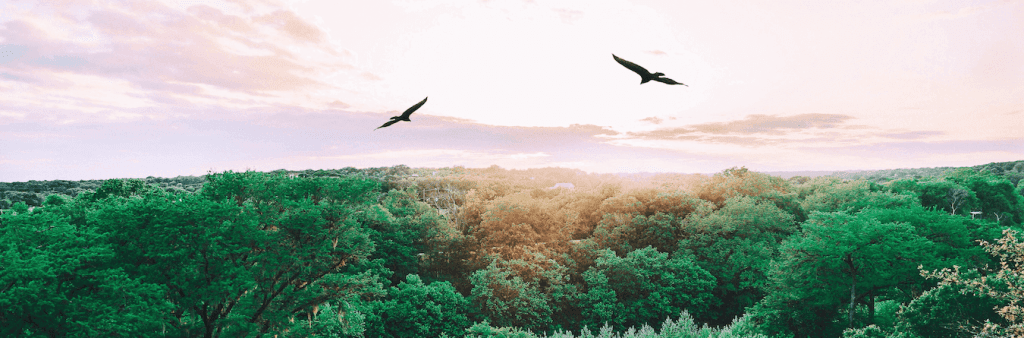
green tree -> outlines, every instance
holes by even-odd
[[[470,324],[466,313],[469,303],[463,296],[456,292],[453,286],[447,282],[435,282],[427,285],[415,274],[406,275],[406,280],[391,288],[385,300],[372,303],[373,315],[368,319],[366,335],[376,337],[438,337],[443,333],[463,332]]]
[[[695,263],[693,256],[675,255],[671,259],[667,253],[660,253],[651,247],[631,251],[624,258],[616,256],[614,252],[606,249],[601,251],[595,265],[584,274],[587,292],[579,297],[583,310],[584,324],[595,328],[607,323],[621,330],[627,327],[639,327],[647,323],[658,323],[669,315],[687,310],[703,316],[714,300],[709,292],[715,285],[714,277]]]
[[[888,336],[884,331],[877,326],[872,324],[867,326],[863,328],[851,328],[844,330],[842,337],[845,338],[887,338]]]
[[[403,276],[420,273],[421,254],[427,251],[427,238],[439,236],[445,221],[435,210],[425,203],[416,200],[416,192],[412,190],[401,191],[392,189],[383,199],[380,206],[373,206],[357,216],[376,248],[370,259],[382,259],[385,267],[394,272],[389,285],[398,284]]]
[[[43,201],[43,194],[39,193],[22,191],[8,191],[4,193],[2,200],[9,201],[5,203],[7,209],[19,202],[25,203],[26,205],[33,206],[40,206]]]
[[[971,269],[961,273],[959,266],[930,271],[922,270],[920,275],[939,280],[939,287],[948,286],[955,287],[963,293],[969,293],[981,297],[983,302],[996,301],[1000,303],[993,309],[1004,321],[986,321],[977,334],[981,336],[1009,336],[1016,337],[1024,335],[1024,307],[1021,303],[1024,298],[1024,292],[1022,286],[1024,279],[1024,245],[1017,236],[1017,230],[1005,229],[1001,238],[992,243],[984,240],[979,242],[989,254],[999,259],[999,270],[992,271]]]
[[[328,302],[314,308],[313,313],[308,313],[306,319],[295,321],[291,327],[275,335],[283,338],[290,337],[314,338],[363,337],[365,329],[365,316],[345,301],[341,301],[338,306]]]
[[[605,214],[595,230],[593,237],[602,247],[614,250],[618,254],[624,255],[638,248],[650,246],[663,251],[674,251],[677,247],[677,242],[682,230],[681,219],[677,219],[675,215],[660,212],[652,216],[621,214]]]
[[[864,304],[869,310],[866,324],[873,324],[876,298],[886,290],[905,284],[918,282],[917,266],[930,259],[932,242],[917,235],[911,226],[899,223],[882,223],[877,220],[841,212],[826,213],[816,212],[802,226],[801,233],[785,241],[781,246],[782,258],[773,268],[774,280],[765,299],[751,310],[768,331],[775,334],[788,332],[800,337],[826,337],[839,335],[844,327],[852,327],[857,303]]]
[[[0,226],[0,336],[10,337],[25,336],[63,337],[68,336],[154,336],[154,332],[161,332],[171,306],[164,298],[166,288],[126,274],[120,267],[110,244],[105,241],[104,235],[89,227],[69,224],[67,217],[50,207],[36,209],[30,212],[27,205],[19,202],[11,210],[0,217],[3,221]],[[46,202],[53,203],[63,199],[52,195]]]
[[[377,183],[360,179],[290,179],[283,175],[227,172],[209,175],[201,194],[166,193],[155,189],[141,196],[106,198],[88,216],[90,224],[105,233],[128,274],[168,288],[167,297],[176,305],[166,329],[190,336],[242,336],[281,332],[297,317],[304,317],[320,304],[347,300],[360,295],[384,292],[376,277],[385,271],[379,264],[367,259],[374,246],[354,216],[375,202]]]
[[[686,221],[679,244],[680,250],[695,256],[698,264],[714,276],[717,282],[712,292],[720,303],[709,311],[710,317],[705,319],[716,325],[724,325],[734,318],[743,314],[746,308],[764,297],[764,290],[769,283],[770,262],[778,257],[780,243],[797,230],[794,217],[769,201],[744,196],[727,199],[722,208],[702,216],[696,213]]]
[[[990,217],[1002,224],[1019,225],[1024,215],[1024,199],[1014,191],[1014,186],[1007,178],[998,176],[987,172],[978,172],[967,169],[961,169],[949,174],[946,179],[970,189],[977,198],[976,208],[986,217]]]
[[[829,212],[842,211],[853,213],[868,207],[877,208],[888,208],[907,207],[918,203],[914,195],[898,192],[887,191],[886,188],[876,183],[865,181],[848,181],[844,182],[834,181],[820,181],[827,184],[813,184],[813,191],[804,192],[805,196],[801,203],[807,212]]]
[[[467,329],[464,338],[538,338],[538,336],[529,331],[514,327],[492,327],[486,319],[482,322],[478,323]],[[445,335],[441,337],[448,337]]]
[[[975,193],[966,187],[951,181],[928,178],[923,180],[911,179],[904,179],[891,182],[888,187],[890,191],[901,193],[914,193],[919,199],[921,204],[925,207],[938,209],[954,215],[959,214],[966,214],[965,209],[967,211],[978,206],[978,199]]]
[[[105,198],[114,196],[123,197],[129,197],[135,195],[141,195],[154,190],[158,188],[151,186],[141,179],[111,179],[103,182],[103,183],[100,187],[96,189],[95,193],[92,197],[96,200],[100,200]]]
[[[883,223],[902,223],[912,226],[916,234],[927,239],[933,243],[931,250],[934,259],[923,263],[927,269],[935,269],[947,266],[956,265],[975,268],[979,268],[996,263],[983,249],[976,244],[976,240],[993,240],[999,237],[1002,229],[991,222],[979,219],[975,220],[959,216],[954,216],[944,211],[915,205],[907,208],[893,208],[889,209],[873,208],[863,210],[857,214],[858,217],[877,220]]]
[[[593,233],[593,239],[600,247],[612,249],[620,256],[640,248],[651,246],[663,252],[672,252],[676,250],[679,238],[682,234],[682,221],[694,211],[707,212],[714,208],[715,204],[699,199],[692,195],[682,191],[667,192],[651,189],[640,189],[627,192],[621,195],[605,199],[596,213],[601,215],[601,219]]]
[[[898,322],[896,326],[896,331],[912,333],[922,337],[961,337],[965,338],[974,337],[976,332],[987,322],[1006,325],[1006,321],[997,314],[995,309],[1004,303],[984,294],[976,296],[969,293],[967,289],[960,285],[949,284],[937,286],[924,292],[902,307],[898,315]],[[976,270],[972,270],[962,276],[967,279],[978,279],[980,276]]]
[[[728,169],[716,174],[707,182],[698,189],[697,196],[702,199],[720,206],[729,198],[743,196],[760,197],[786,193],[789,188],[788,182],[777,177],[750,171],[744,167]]]
[[[564,317],[562,311],[573,310],[567,306],[578,298],[578,291],[575,285],[570,284],[566,267],[540,253],[527,251],[522,255],[525,259],[502,260],[499,256],[491,258],[491,263],[485,268],[474,272],[470,278],[473,286],[471,297],[472,305],[492,322],[500,326],[512,326],[535,330],[547,330],[559,319]]]

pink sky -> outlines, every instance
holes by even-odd
[[[660,172],[707,173],[741,165],[757,171],[852,170],[972,165],[1024,159],[1024,1],[795,1],[455,0],[397,1],[9,1],[0,4],[0,181],[195,175],[226,170],[324,169],[398,165],[524,168],[558,166],[594,172]],[[647,83],[612,60],[612,53],[690,86]],[[406,122],[375,131],[383,122],[429,95],[429,101]]]

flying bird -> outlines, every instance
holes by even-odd
[[[411,114],[422,106],[427,100],[427,97],[425,99],[407,109],[400,116],[396,116],[389,118],[392,119],[374,130],[390,126],[398,122],[402,121],[406,121],[411,122],[409,118]]]
[[[688,86],[683,83],[677,82],[671,79],[664,77],[664,74],[660,72],[653,73],[653,74],[644,68],[634,63],[618,57],[612,54],[614,59],[620,64],[636,73],[642,77],[641,85],[652,80],[671,85],[681,85]]]

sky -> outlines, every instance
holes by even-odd
[[[851,170],[962,166],[1024,159],[1024,1],[840,0],[713,1],[643,0],[432,0],[166,1],[8,0],[0,3],[0,181],[108,179],[122,177],[200,175],[210,172],[358,168],[388,166],[432,167],[573,168],[595,173],[673,172],[707,174],[742,165],[754,171]],[[613,61],[613,54],[688,85],[640,84],[641,77]],[[405,122],[374,129],[426,97],[428,101]]]

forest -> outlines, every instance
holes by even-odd
[[[1004,337],[1024,335],[1024,234],[1024,160],[959,168],[904,169],[784,179],[738,167],[710,175],[688,174],[613,175],[558,168],[509,170],[494,166],[485,169],[392,167],[359,169],[215,173],[194,177],[0,183],[0,337],[604,337]]]

